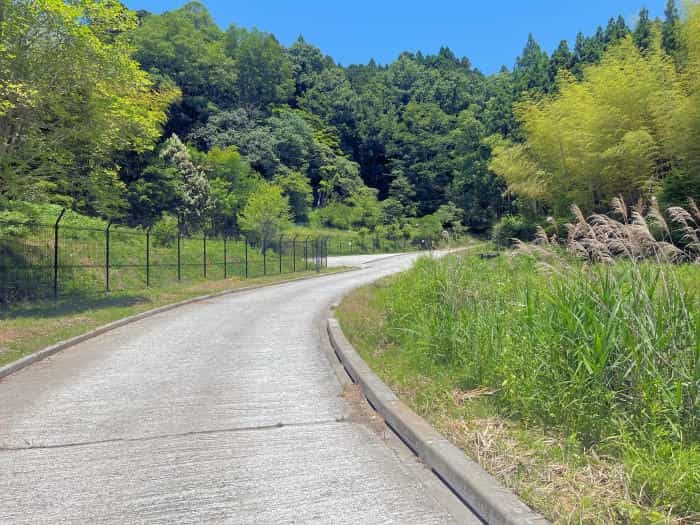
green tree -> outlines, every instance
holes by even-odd
[[[263,181],[259,175],[253,171],[244,157],[240,154],[235,146],[224,148],[214,147],[205,155],[203,168],[210,182],[212,207],[210,214],[215,224],[227,232],[238,231],[237,217],[251,194],[258,190]]]
[[[285,174],[277,176],[274,181],[276,185],[280,187],[284,196],[288,198],[291,208],[295,223],[304,223],[308,220],[308,216],[313,200],[313,192],[308,180],[304,175],[298,172],[291,171]]]
[[[599,26],[595,34],[589,38],[580,33],[577,36],[574,51],[572,72],[579,78],[581,78],[585,67],[589,65],[598,63],[607,46],[616,38],[618,29],[617,24],[612,28],[609,23],[607,31],[605,31]]]
[[[88,0],[77,2],[58,2],[51,0],[37,0],[30,2],[4,0],[0,27],[0,91],[3,95],[0,105],[0,200],[19,199],[48,199],[70,205],[84,211],[95,212],[112,217],[120,215],[126,207],[126,186],[119,178],[116,155],[125,150],[143,152],[152,149],[166,118],[165,110],[178,93],[173,89],[156,90],[148,75],[132,57],[133,53],[128,34],[136,25],[136,16],[119,3]]]
[[[384,124],[384,137],[387,153],[392,156],[392,172],[405,176],[414,189],[419,215],[433,212],[442,204],[446,202],[446,194],[454,174],[454,137],[450,134],[455,125],[455,118],[444,113],[436,103],[421,104],[416,102],[411,102],[404,107],[400,117],[393,121],[387,119]]]
[[[640,12],[638,21],[633,33],[634,42],[640,50],[645,51],[651,46],[653,37],[653,24],[650,18],[648,8],[642,8]]]
[[[243,231],[261,241],[275,238],[290,225],[291,211],[289,201],[282,193],[282,189],[273,184],[265,183],[254,193],[250,197],[238,217],[239,224]]]
[[[350,150],[356,138],[355,108],[357,103],[357,98],[343,70],[337,67],[328,67],[313,77],[313,85],[307,89],[298,101],[299,107],[310,113],[321,117],[326,122],[338,130],[344,149]]]
[[[452,132],[455,150],[455,170],[453,179],[446,197],[459,208],[461,214],[459,218],[460,222],[476,232],[485,232],[497,218],[503,207],[504,184],[487,168],[491,153],[491,149],[484,139],[485,133],[484,127],[473,112],[466,110],[458,115],[458,128]]]
[[[202,226],[203,222],[213,206],[210,184],[202,168],[194,163],[186,147],[175,133],[163,145],[160,152],[160,157],[176,170],[180,178],[180,201],[178,207],[178,212],[185,228],[190,231],[195,230]]]
[[[523,92],[532,90],[545,93],[549,91],[551,87],[549,60],[546,51],[542,50],[532,34],[530,34],[522,54],[517,58],[515,68],[513,72],[515,87],[518,92]]]
[[[610,19],[606,27],[605,34],[605,38],[606,48],[616,44],[630,34],[630,30],[622,16],[618,16],[618,19],[612,18]]]
[[[486,79],[486,91],[487,95],[483,110],[480,116],[480,120],[484,123],[486,136],[496,133],[506,136],[511,136],[516,133],[517,123],[513,111],[513,105],[517,99],[517,94],[514,82],[513,76],[504,66],[499,73]]]
[[[383,215],[382,208],[377,199],[377,190],[363,186],[346,200],[352,209],[352,226],[356,227],[366,227],[372,230],[382,223]]]
[[[523,144],[494,142],[494,157],[489,166],[506,180],[511,191],[534,200],[546,203],[560,213],[565,213],[571,203],[576,202],[588,211],[607,210],[612,197],[622,195],[629,203],[652,193],[659,182],[669,175],[674,160],[680,160],[674,135],[677,131],[677,112],[686,106],[686,97],[681,88],[674,65],[657,45],[642,53],[629,36],[604,55],[600,64],[585,67],[583,82],[578,82],[571,76],[560,76],[559,93],[541,101],[529,101],[518,105],[516,112],[522,124],[526,140]]]
[[[296,89],[295,95],[298,99],[306,92],[317,85],[317,80],[321,73],[327,69],[335,67],[335,63],[331,57],[323,55],[320,49],[306,42],[301,35],[289,49],[289,54],[294,66]]]
[[[309,170],[310,158],[314,150],[315,144],[312,128],[305,119],[302,112],[282,108],[274,111],[272,116],[265,122],[270,131],[275,153],[280,162],[289,169],[305,173]]]
[[[129,184],[127,197],[129,205],[128,221],[133,225],[152,226],[160,220],[164,213],[172,212],[177,209],[181,201],[181,180],[175,168],[158,159],[152,162],[141,171],[140,176]]]
[[[142,18],[140,25],[133,33],[132,38],[137,50],[136,58],[154,77],[173,82],[181,89],[183,97],[171,110],[168,132],[184,136],[194,126],[205,121],[211,112],[212,105],[229,106],[235,101],[236,70],[233,60],[226,55],[224,48],[224,34],[214,22],[204,5],[198,2],[190,2],[179,9],[159,15],[148,15]]]
[[[414,185],[408,179],[399,168],[392,173],[395,177],[391,183],[389,191],[389,197],[400,204],[403,217],[412,217],[416,215],[417,211],[415,200],[416,193]]]
[[[681,68],[681,80],[686,89],[687,97],[683,98],[677,106],[673,118],[668,124],[672,131],[672,140],[675,156],[679,160],[674,167],[675,171],[673,185],[677,190],[666,196],[666,200],[677,202],[700,194],[700,2],[687,3],[687,18],[683,23],[681,29],[681,47],[684,51],[685,56]],[[683,195],[677,191],[683,188],[687,194]]]
[[[552,80],[555,80],[560,70],[570,70],[573,64],[573,55],[566,40],[562,40],[557,48],[553,53],[550,60],[550,76]]]
[[[265,108],[272,104],[285,104],[289,102],[294,94],[295,84],[293,73],[293,64],[286,52],[273,35],[256,30],[248,31],[232,26],[226,31],[226,52],[234,60],[237,73],[236,86],[237,103],[245,108]]]
[[[680,50],[681,38],[681,24],[678,9],[675,0],[667,0],[665,11],[665,18],[662,24],[662,43],[663,49],[670,55],[675,57]]]

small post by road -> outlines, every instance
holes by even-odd
[[[315,256],[316,272],[320,274],[321,260],[320,247],[321,239],[317,238],[315,242]]]
[[[227,237],[224,233],[223,240],[223,244],[224,252],[223,256],[224,260],[224,279],[228,278],[227,277]]]
[[[308,245],[309,237],[308,235],[305,239],[304,249],[305,269],[307,272],[308,270]]]
[[[57,298],[58,292],[58,279],[59,257],[59,225],[67,209],[63,208],[60,213],[54,225],[54,248],[53,271],[53,292],[54,298]]]
[[[264,276],[266,276],[267,275],[266,270],[267,270],[266,257],[266,251],[267,253],[266,246],[266,240],[267,239],[263,238],[262,243],[263,258],[263,262]]]
[[[207,277],[207,239],[206,232],[204,232],[203,235],[203,276],[205,280]]]
[[[151,227],[149,226],[146,231],[146,286],[150,288],[150,241]]]
[[[105,284],[106,292],[110,292],[110,231],[112,224],[110,220],[105,231]]]
[[[296,271],[296,240],[298,236],[299,235],[295,235],[292,241],[292,249],[293,269],[293,273],[297,272]]]
[[[181,282],[181,231],[179,218],[178,217],[177,234],[177,280]]]
[[[282,274],[283,252],[283,239],[284,235],[280,235],[278,242],[279,258],[279,274]]]
[[[321,248],[322,246],[321,257],[322,257],[321,262],[321,267],[327,267],[327,261],[329,246],[330,242],[331,242],[329,238],[324,238],[323,240],[322,238],[322,243]]]
[[[245,262],[245,279],[248,279],[248,241],[247,237],[243,237],[244,242]]]

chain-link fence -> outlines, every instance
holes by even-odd
[[[0,302],[51,296],[83,294],[114,291],[137,290],[144,287],[160,287],[173,282],[223,279],[237,277],[241,279],[319,270],[326,267],[328,255],[337,256],[433,249],[431,240],[411,238],[390,239],[368,234],[336,238],[296,235],[265,239],[253,239],[238,235],[185,235],[179,228],[146,230],[110,224],[86,226],[63,221],[65,209],[52,224],[0,221]]]
[[[9,302],[21,299],[115,291],[136,290],[145,287],[158,287],[174,282],[223,279],[237,277],[242,279],[323,269],[327,266],[328,240],[323,238],[286,238],[255,240],[241,236],[209,235],[187,236],[178,231],[167,234],[109,225],[103,229],[60,225],[60,219],[54,224],[39,224],[0,222],[0,302]]]

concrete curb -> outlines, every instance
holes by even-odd
[[[315,275],[252,286],[230,290],[226,290],[185,300],[175,303],[162,306],[112,322],[77,336],[57,343],[28,355],[0,368],[0,380],[25,368],[36,362],[40,361],[63,350],[113,330],[134,322],[190,304],[227,295],[239,293],[274,286],[331,276],[354,271],[358,271],[358,267],[320,275]]]
[[[345,337],[336,318],[328,318],[326,326],[332,348],[351,379],[361,387],[366,398],[385,421],[414,452],[429,467],[477,514],[489,525],[547,525],[548,521],[532,510],[475,462],[467,458],[462,451],[452,444],[425,420],[400,401],[387,385],[372,371]]]

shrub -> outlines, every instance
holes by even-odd
[[[178,226],[177,219],[171,215],[164,215],[152,228],[153,241],[156,246],[168,246],[173,244],[177,240]]]
[[[506,215],[494,226],[492,234],[492,241],[500,247],[508,247],[513,245],[515,239],[523,241],[530,241],[534,239],[536,231],[536,224],[521,215]]]

